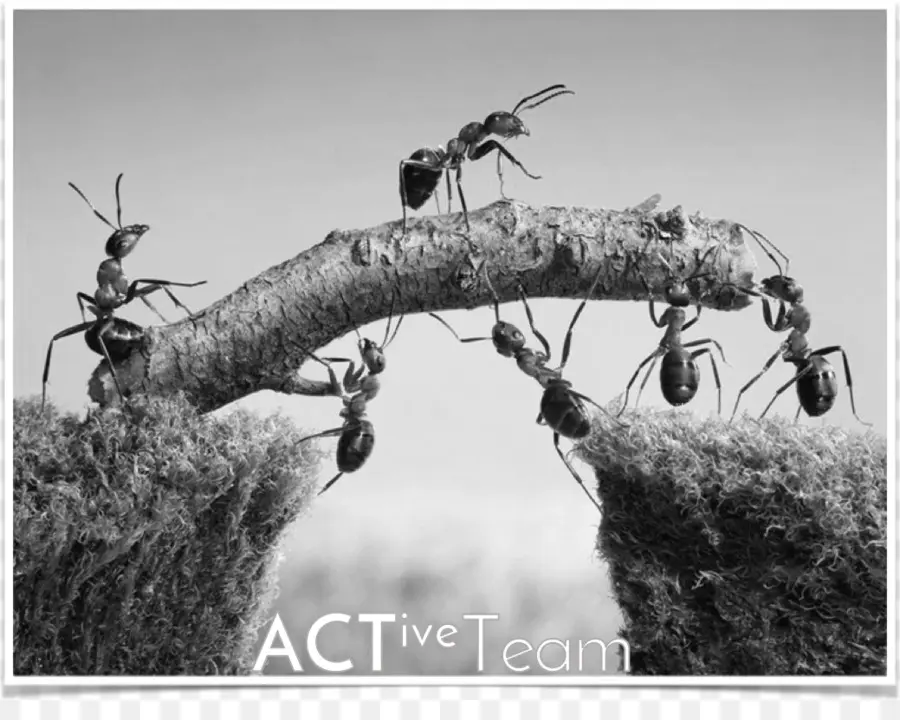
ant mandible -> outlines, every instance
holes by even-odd
[[[687,284],[692,280],[709,276],[713,273],[695,273],[686,278],[676,277],[670,264],[659,254],[670,275],[664,289],[665,299],[668,305],[661,317],[657,318],[652,292],[642,273],[638,273],[647,293],[651,320],[657,328],[665,328],[665,332],[657,348],[640,363],[626,386],[625,398],[618,416],[627,408],[629,392],[642,368],[651,363],[640,386],[635,406],[639,403],[641,395],[657,362],[662,358],[660,373],[660,383],[663,396],[671,406],[680,406],[686,404],[695,396],[699,386],[700,372],[695,358],[708,353],[711,362],[718,395],[718,411],[721,415],[721,385],[717,365],[711,349],[707,347],[690,352],[686,348],[712,344],[718,349],[724,362],[728,364],[720,344],[711,337],[683,343],[682,332],[691,328],[699,319],[702,307],[698,302],[696,316],[687,322],[685,309],[691,303],[691,294]],[[717,246],[712,246],[701,258],[698,267],[702,267],[709,255]]]
[[[112,235],[106,240],[105,251],[108,256],[98,268],[96,277],[98,288],[93,297],[85,293],[76,293],[83,320],[86,320],[84,302],[93,303],[101,307],[116,307],[125,303],[117,300],[128,293],[129,283],[122,266],[121,260],[131,253],[145,233],[151,228],[145,224],[135,224],[122,227],[122,209],[120,199],[120,185],[124,172],[116,176],[115,191],[117,211],[117,225],[113,225],[108,219],[97,210],[81,190],[72,182],[67,183],[85,202],[100,220],[113,229]],[[191,312],[163,283],[162,288],[175,305],[183,309],[191,317]],[[164,322],[169,322],[143,294],[137,296]],[[180,285],[177,283],[167,283],[171,285]]]
[[[575,93],[561,84],[555,84],[524,98],[518,102],[511,112],[499,111],[491,113],[483,123],[475,122],[468,123],[449,141],[446,151],[440,146],[435,149],[426,147],[415,151],[409,158],[399,161],[400,196],[403,215],[403,235],[407,233],[407,207],[417,211],[434,194],[443,174],[446,178],[449,214],[452,195],[449,172],[456,170],[456,181],[467,231],[470,230],[466,203],[461,183],[462,165],[465,160],[476,161],[497,150],[497,172],[501,182],[501,196],[503,179],[500,167],[501,157],[505,157],[531,179],[541,179],[541,176],[533,175],[497,140],[486,140],[491,134],[506,139],[531,134],[517,114],[538,106],[557,96]],[[551,91],[557,91],[535,102],[527,103]]]
[[[318,492],[318,496],[326,491],[345,474],[353,473],[361,468],[370,456],[374,448],[375,438],[374,426],[366,417],[366,405],[371,398],[365,387],[351,395],[338,379],[329,361],[318,357],[315,353],[303,348],[310,358],[325,366],[329,374],[331,389],[331,394],[341,398],[344,406],[339,415],[345,420],[341,426],[324,431],[305,437],[297,442],[301,443],[315,438],[339,436],[336,459],[339,472]],[[363,379],[363,384],[369,378],[373,375]]]
[[[837,345],[811,350],[806,337],[811,327],[811,314],[804,304],[804,289],[795,279],[784,274],[779,263],[769,254],[779,271],[778,275],[763,279],[760,283],[761,290],[739,288],[742,292],[761,298],[763,318],[770,331],[781,332],[790,329],[790,334],[757,374],[739,390],[730,420],[734,419],[743,393],[747,390],[768,371],[780,355],[784,361],[794,365],[797,371],[793,378],[778,389],[760,416],[761,420],[780,395],[795,383],[799,402],[795,423],[802,409],[810,418],[825,415],[833,407],[838,391],[837,378],[833,367],[825,356],[838,352],[842,355],[846,381],[850,397],[852,411],[857,421],[866,426],[872,425],[860,419],[856,411],[848,357],[842,347]],[[768,302],[770,298],[779,303],[778,314],[774,319]],[[765,236],[744,226],[740,226],[757,239],[761,237],[774,247]],[[778,251],[785,260],[787,269],[789,261],[785,255]]]
[[[559,445],[560,436],[576,441],[587,436],[592,429],[590,416],[584,403],[590,403],[608,415],[607,410],[587,396],[576,391],[571,382],[563,378],[563,371],[568,361],[574,328],[587,302],[594,294],[603,270],[601,266],[588,291],[576,310],[568,327],[563,346],[561,362],[557,368],[547,367],[551,357],[550,346],[543,334],[537,330],[524,288],[519,284],[518,293],[523,302],[531,330],[540,341],[544,351],[537,351],[527,347],[524,335],[514,324],[499,319],[499,300],[485,268],[486,283],[492,295],[496,321],[490,337],[477,337],[461,338],[447,322],[432,312],[428,314],[441,322],[460,342],[466,343],[491,340],[498,353],[506,357],[514,357],[520,370],[537,381],[543,389],[537,423],[548,425],[553,431],[553,441],[556,452],[580,487],[598,511],[602,511],[601,506],[588,490],[582,479],[563,453]],[[627,424],[616,421],[621,426],[628,428]]]

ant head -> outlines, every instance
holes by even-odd
[[[107,241],[105,250],[107,255],[112,258],[119,259],[123,258],[129,254],[135,247],[143,235],[150,229],[148,225],[140,224],[135,224],[116,231],[111,235]]]
[[[487,117],[484,123],[485,130],[490,134],[494,134],[507,139],[516,137],[522,135],[528,136],[531,134],[522,120],[514,114],[507,112],[502,111],[493,113]]]
[[[372,374],[378,374],[384,371],[386,366],[386,357],[382,347],[378,345],[373,341],[367,338],[360,338],[358,343],[359,349],[362,359],[368,370]]]
[[[665,298],[667,303],[672,306],[682,308],[689,306],[691,299],[691,293],[685,282],[675,279],[665,286]]]
[[[804,289],[793,278],[782,275],[773,276],[773,277],[762,279],[761,284],[767,294],[793,305],[802,303],[804,298]]]
[[[494,325],[492,331],[492,341],[498,353],[505,357],[513,357],[525,348],[526,342],[524,335],[515,325],[501,320]]]

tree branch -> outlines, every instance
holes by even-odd
[[[308,349],[313,351],[365,324],[387,317],[396,290],[395,315],[485,306],[493,302],[479,269],[484,262],[501,303],[515,300],[519,281],[530,297],[580,298],[600,271],[601,277],[595,297],[607,300],[647,300],[638,270],[661,299],[668,272],[660,257],[665,257],[676,273],[686,276],[698,272],[698,264],[708,250],[703,271],[714,275],[697,281],[703,307],[733,311],[750,305],[749,296],[721,286],[723,282],[750,288],[756,264],[739,228],[733,222],[687,215],[680,207],[656,212],[657,195],[633,208],[621,211],[563,207],[531,207],[518,202],[500,201],[469,214],[471,232],[467,238],[460,215],[411,219],[405,238],[398,220],[365,230],[333,231],[320,243],[281,264],[268,269],[192,318],[170,325],[148,328],[141,348],[115,368],[124,392],[164,395],[181,389],[199,409],[209,412],[264,388],[291,394],[328,395],[328,384],[296,376]],[[89,386],[90,397],[101,404],[117,402],[117,393],[105,361],[94,371]]]

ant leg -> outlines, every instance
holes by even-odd
[[[647,291],[649,312],[651,320],[657,328],[661,328],[666,327],[667,323],[666,321],[658,319],[655,310],[655,301],[652,295],[652,292],[648,284],[640,271],[638,271],[642,283]]]
[[[769,403],[759,417],[759,420],[763,420],[762,419],[780,395],[800,379],[811,371],[813,367],[812,365],[807,365],[790,380],[778,389]]]
[[[797,411],[795,415],[794,422],[796,423],[798,422],[800,413],[802,409],[802,405],[799,405]]]
[[[475,337],[461,338],[449,324],[435,313],[428,313],[428,315],[439,321],[442,324],[450,331],[459,342],[464,343],[493,340],[489,337]]]
[[[339,427],[324,431],[302,438],[296,442],[301,443],[312,439],[319,438],[338,436],[343,432],[344,426]]]
[[[572,475],[581,488],[599,512],[602,512],[602,508],[584,484],[581,478],[575,470],[562,452],[559,443],[560,435],[558,432],[554,432],[553,441],[557,453]]]
[[[713,354],[709,347],[708,347],[695,351],[691,355],[692,359],[694,359],[709,352],[709,357],[711,362],[718,395],[718,413],[721,417],[721,401],[722,399],[720,379],[716,362]]]
[[[207,281],[200,281],[192,283],[185,283],[154,279],[140,278],[133,281],[129,287],[125,299],[122,304],[126,304],[132,301],[135,297],[139,297],[154,292],[158,289],[162,289],[167,292],[166,286],[189,287],[196,287],[207,283]],[[137,288],[138,284],[144,284],[152,286],[160,286],[152,288]],[[175,300],[176,305],[186,308]],[[170,297],[174,298],[170,292]]]
[[[447,205],[448,207],[447,212],[448,216],[451,212],[452,194],[452,189],[449,171],[444,171],[443,174],[446,181],[446,186],[448,198],[447,201]]]
[[[779,310],[776,319],[773,321],[771,309],[767,298],[761,295],[763,317],[766,324],[769,329],[776,332],[782,332],[788,328],[789,324],[786,320],[786,315],[787,309],[784,301],[779,301]]]
[[[531,174],[515,157],[510,151],[497,141],[492,139],[485,142],[474,150],[470,156],[470,160],[477,160],[495,150],[506,158],[515,165],[528,177],[535,180],[541,179],[541,176]]]
[[[734,223],[741,231],[746,230],[758,243],[763,249],[767,256],[771,259],[778,269],[779,275],[784,276],[789,269],[790,259],[771,241],[761,233],[754,231],[747,227],[739,223]],[[782,271],[780,264],[766,247],[766,244],[779,255],[786,262],[784,271]]]
[[[334,357],[323,358],[323,360],[329,363],[336,363],[343,362],[350,363],[345,373],[342,382],[343,387],[346,392],[353,393],[359,389],[360,381],[365,370],[365,365],[361,364],[358,371],[354,360],[346,358]]]
[[[730,367],[730,364],[725,357],[724,352],[720,344],[716,341],[710,338],[703,338],[705,339],[696,340],[685,343],[681,346],[685,348],[690,347],[695,347],[704,344],[712,344],[718,349],[724,363]]]
[[[533,315],[529,305],[528,305],[526,292],[520,282],[518,285],[517,290],[524,304],[527,318],[533,334],[537,337],[543,348],[548,362],[551,357],[551,349],[547,340],[543,334],[538,331],[534,323]]]
[[[467,212],[467,208],[461,183],[462,167],[461,164],[457,166],[456,173],[456,182],[463,211],[467,232],[470,232],[470,226]]]
[[[83,322],[88,322],[85,313],[85,302],[92,306],[96,307],[96,303],[95,299],[91,296],[83,292],[78,292],[76,296],[82,316]]]
[[[698,322],[699,318],[700,318],[702,306],[698,303],[696,306],[697,311],[695,317],[693,318],[682,326],[682,332],[689,329]],[[657,327],[662,327],[661,325]]]
[[[839,346],[831,346],[811,352],[811,356],[825,356],[839,351],[842,355],[845,373],[845,380],[847,384],[850,397],[852,411],[857,420],[864,425],[870,426],[873,424],[861,420],[858,416],[856,411],[852,385],[852,381],[848,358],[845,351]]]
[[[403,171],[406,164],[406,160],[401,160],[399,164],[399,174],[400,190],[401,204],[403,216],[403,221],[402,228],[404,237],[407,233],[407,214],[408,198],[406,188],[404,173]]]
[[[569,390],[572,395],[593,405],[622,427],[630,427],[630,425],[619,420],[614,416],[605,408],[589,397],[574,390]]]
[[[344,387],[338,379],[329,361],[320,358],[301,344],[297,344],[310,358],[326,367],[329,375],[329,380],[331,387],[331,394],[338,397],[344,397]]]
[[[321,495],[331,487],[339,478],[343,476],[344,472],[340,472],[325,485],[316,495]]]
[[[500,183],[500,190],[501,198],[508,200],[507,196],[505,196],[504,189],[504,181],[502,169],[502,155],[499,153],[497,153],[496,160],[496,170]]]
[[[61,331],[52,337],[48,347],[42,379],[43,384],[42,397],[42,412],[44,407],[46,398],[46,386],[48,382],[52,350],[54,342],[58,340],[84,331],[92,327],[98,321],[87,321]]]
[[[144,295],[137,293],[143,303],[163,321],[163,322],[168,324],[169,322],[158,310]],[[162,286],[156,286],[157,288]]]
[[[397,334],[400,326],[405,316],[401,314],[394,328],[393,333],[388,337],[390,330],[396,296],[397,296],[396,287],[392,291],[392,299],[387,322],[383,342],[381,348],[383,350],[389,346],[393,341]]]
[[[743,386],[738,393],[731,417],[730,416],[729,422],[733,421],[735,415],[742,395],[749,388],[766,372],[771,368],[774,363],[782,353],[783,349],[783,346],[779,346],[779,348],[767,361],[761,371],[757,373],[754,377]]]
[[[638,393],[635,402],[634,409],[636,409],[639,404],[642,393],[652,373],[659,358],[658,354],[651,363],[639,387]]]
[[[125,402],[125,398],[118,380],[112,361],[105,343],[103,339],[104,334],[114,325],[114,321],[111,317],[97,333],[97,339],[107,363],[116,388],[123,403]]]
[[[626,385],[625,398],[622,407],[615,417],[621,416],[627,406],[629,392],[642,368],[648,363],[658,358],[662,352],[662,348],[658,348],[643,360],[636,369],[627,386]]]
[[[586,306],[587,301],[593,297],[604,267],[601,266],[586,294],[577,308],[569,325],[565,338],[563,346],[561,363],[557,370],[561,372],[567,363],[569,357],[574,327],[581,314]]]

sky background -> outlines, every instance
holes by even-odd
[[[321,241],[331,229],[364,228],[400,218],[397,162],[422,146],[444,144],[464,125],[513,106],[521,97],[560,81],[575,91],[523,115],[532,135],[507,145],[539,181],[506,166],[506,195],[531,204],[622,209],[660,192],[662,205],[740,222],[764,233],[788,254],[813,316],[811,346],[841,344],[849,354],[859,415],[883,435],[887,424],[886,87],[885,15],[876,11],[313,12],[16,11],[14,21],[14,396],[39,394],[46,346],[54,332],[80,321],[74,293],[92,293],[108,230],[66,184],[73,180],[108,218],[115,219],[114,180],[122,172],[123,223],[149,223],[151,230],[124,263],[127,275],[209,284],[175,292],[192,309],[201,310],[258,274]],[[425,316],[407,318],[390,351],[381,393],[368,414],[378,430],[376,450],[362,471],[342,478],[292,530],[284,573],[300,572],[290,550],[314,543],[336,556],[378,547],[389,568],[427,561],[438,575],[474,555],[539,578],[605,576],[593,552],[598,517],[554,453],[551,432],[534,424],[540,396],[534,384],[488,345],[459,346],[445,329]],[[593,302],[579,320],[566,377],[601,404],[614,398],[663,334],[650,323],[646,303]],[[737,393],[784,339],[766,329],[756,303],[741,313],[707,312],[684,339],[712,337],[720,342],[732,367],[720,366],[726,417]],[[87,379],[99,360],[77,335],[55,345],[48,395],[64,410],[85,408]],[[260,393],[238,404],[264,412],[280,409],[314,432],[339,425],[337,401]],[[467,167],[463,183],[470,210],[499,199],[493,157]],[[536,321],[558,352],[576,301],[534,300]],[[757,415],[792,370],[780,362],[741,401]],[[832,356],[841,384],[835,408],[824,418],[800,421],[862,429],[852,416],[839,357]],[[491,308],[445,314],[461,335],[487,334],[494,320]],[[716,410],[709,362],[703,358],[700,391],[685,411],[705,415]],[[598,623],[597,637],[613,637],[619,619],[613,603]],[[482,608],[446,604],[449,621],[465,612],[491,611],[492,591],[486,589]],[[160,321],[136,302],[120,314],[146,326]],[[769,411],[792,418],[798,402],[792,389]],[[665,407],[657,379],[648,384],[641,404]],[[320,354],[354,354],[353,335],[335,342]],[[526,327],[521,307],[505,306],[504,318]],[[754,245],[763,278],[777,271]],[[155,304],[172,320],[181,316],[162,296]],[[384,321],[362,331],[380,342]],[[336,473],[332,460],[321,468],[323,483]],[[322,378],[321,368],[308,364],[303,375]],[[569,599],[596,608],[596,597]]]

